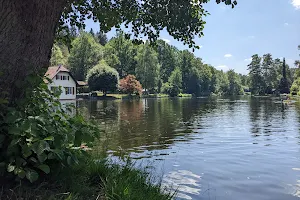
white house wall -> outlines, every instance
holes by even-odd
[[[61,92],[60,98],[61,100],[65,100],[76,99],[76,84],[72,77],[66,72],[60,72],[56,75],[65,76],[69,76],[69,80],[62,80],[60,79],[56,80],[56,76],[52,79],[52,83],[50,84],[48,84],[49,89],[54,86],[58,87],[61,86],[62,94]],[[74,94],[75,95],[71,94],[66,95],[65,88],[63,87],[74,87]]]

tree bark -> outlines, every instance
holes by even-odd
[[[10,102],[23,97],[24,89],[16,86],[18,82],[23,81],[28,75],[32,74],[43,73],[42,69],[48,69],[51,54],[51,50],[54,40],[56,28],[64,8],[67,4],[67,0],[0,0],[0,98],[7,98]]]

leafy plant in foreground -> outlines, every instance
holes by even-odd
[[[51,92],[48,88],[42,77],[29,77],[25,84],[19,84],[26,88],[25,98],[16,102],[16,105],[12,106],[4,103],[0,104],[1,108],[0,115],[0,164],[1,176],[10,177],[13,173],[17,180],[22,179],[26,177],[30,182],[36,181],[39,177],[49,173],[54,169],[59,169],[62,167],[73,164],[78,162],[76,155],[81,152],[81,148],[73,148],[81,146],[83,142],[90,145],[99,131],[97,127],[85,121],[81,115],[71,116],[67,113],[70,109],[70,107],[63,108],[58,99],[60,91]]]

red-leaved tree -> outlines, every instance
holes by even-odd
[[[126,77],[120,80],[119,87],[122,92],[132,95],[133,94],[137,94],[141,95],[142,93],[142,86],[139,81],[138,81],[134,75],[127,75]]]

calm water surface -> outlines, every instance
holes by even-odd
[[[300,199],[300,104],[284,106],[269,98],[252,98],[241,97],[234,99],[209,99],[205,98],[191,99],[146,99],[131,101],[78,101],[81,112],[98,120],[106,132],[102,134],[98,147],[102,151],[114,156],[125,154],[129,155],[138,162],[153,166],[154,170],[159,177],[163,174],[163,185],[173,188],[178,190],[178,199],[215,199],[230,200],[234,199],[253,200],[285,200]]]

